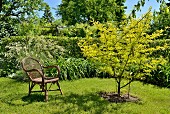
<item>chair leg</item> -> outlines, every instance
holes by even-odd
[[[45,91],[44,89],[45,95],[45,100],[47,103],[48,99],[48,95],[47,84],[45,84]]]
[[[32,82],[29,82],[29,89],[28,96],[30,96],[31,92],[31,84],[30,83]]]
[[[31,93],[33,88],[35,85],[35,83],[31,82],[29,82],[29,91],[28,95],[29,97]]]
[[[61,89],[58,81],[56,83],[58,87],[61,94],[62,96],[63,94],[63,93]]]
[[[35,85],[31,82],[29,82],[29,91],[28,96],[30,96],[32,90],[34,86]]]

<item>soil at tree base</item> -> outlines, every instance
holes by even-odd
[[[141,100],[138,98],[138,97],[126,94],[124,94],[120,96],[116,93],[114,92],[102,92],[102,91],[97,94],[101,95],[99,96],[110,102],[118,103],[129,102],[137,102]]]

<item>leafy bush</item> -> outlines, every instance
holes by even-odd
[[[14,36],[18,34],[17,31],[17,26],[15,25],[14,27],[14,24],[16,20],[12,19],[8,19],[6,20],[0,20],[0,39],[5,37]]]
[[[14,74],[19,77],[22,73],[18,73],[20,68],[20,62],[24,57],[29,56],[37,58],[44,64],[47,65],[54,65],[58,64],[60,66],[61,70],[61,79],[65,80],[68,79],[70,80],[73,79],[93,77],[99,76],[100,77],[106,77],[110,76],[106,73],[102,72],[98,72],[98,69],[95,68],[95,65],[88,61],[82,58],[82,55],[80,49],[77,44],[79,40],[79,38],[68,38],[64,37],[62,38],[50,36],[14,36],[16,37],[4,38],[2,39],[0,43],[1,43],[0,51],[0,64],[1,62],[0,72],[1,76],[11,76]],[[54,71],[47,71],[48,75]]]
[[[5,39],[1,40],[1,51],[0,55],[1,61],[0,61],[2,66],[1,67],[1,76],[6,76],[15,72],[20,68],[20,62],[24,57],[29,56],[37,58],[41,60],[43,61],[41,62],[46,62],[55,60],[56,58],[64,53],[64,49],[63,47],[58,45],[57,43],[58,42],[51,39],[44,39],[46,38],[35,36],[37,37],[20,37],[16,36],[18,37],[3,38]]]
[[[163,66],[158,66],[158,68],[156,70],[152,71],[150,76],[147,76],[145,80],[144,81],[145,83],[149,83],[162,87],[166,87],[170,88],[170,64],[166,64]]]
[[[165,49],[160,48],[161,46],[166,45],[170,45],[170,39],[160,39],[152,43],[150,43],[150,47],[155,48],[156,47],[161,49],[157,50],[156,50],[152,52],[152,56],[157,57],[161,56],[160,55],[164,57],[165,59],[167,57],[170,61],[170,58],[169,53],[170,55],[169,51],[170,53],[170,48],[169,47]]]
[[[63,46],[65,49],[65,53],[64,57],[69,58],[67,57],[82,58],[83,56],[80,49],[80,48],[77,43],[78,43],[81,38],[77,37],[59,37],[49,36],[45,36],[46,39],[51,39],[58,42],[58,45]]]
[[[95,65],[91,63],[92,62],[86,60],[82,58],[66,58],[60,57],[56,60],[51,61],[47,61],[43,64],[45,64],[45,66],[53,65],[57,65],[59,66],[61,71],[60,78],[62,80],[73,80],[83,78],[91,78],[95,77],[104,78],[110,77],[110,75],[109,74],[105,72],[101,72],[97,69],[96,69]],[[25,75],[22,74],[26,74],[21,70],[17,70],[16,72],[9,75],[8,77],[10,77],[19,81],[28,81],[28,77]],[[52,69],[44,69],[44,74],[45,72],[46,76],[51,76],[56,74],[56,69],[50,68]]]
[[[40,19],[36,16],[33,17],[30,17],[20,23],[18,27],[18,35],[21,36],[25,36],[30,35],[28,36],[33,35],[31,36],[36,35],[44,35],[49,34],[47,35],[51,34],[49,32],[50,29],[47,28],[47,29],[43,27],[48,26],[52,24],[46,22],[42,19]]]
[[[86,35],[85,28],[89,25],[85,24],[75,24],[77,25],[72,26],[74,25],[66,27],[65,27],[61,29],[60,30],[60,35],[59,33],[60,36],[75,37],[85,37]]]
[[[61,71],[61,79],[66,80],[66,79],[70,80],[82,78],[90,78],[98,76],[98,71],[92,63],[82,58],[73,58],[69,57],[71,58],[60,58],[57,60],[57,64],[59,64]]]

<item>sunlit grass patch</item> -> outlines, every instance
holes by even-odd
[[[121,114],[125,113],[136,114],[160,114],[164,113],[166,114],[170,113],[170,90],[165,88],[159,88],[152,85],[144,85],[140,82],[133,82],[131,85],[131,94],[137,96],[142,100],[140,102],[134,103],[129,102],[125,103],[111,103],[105,100],[98,95],[98,91],[104,91],[111,92],[115,91],[115,83],[114,79],[97,79],[99,78],[82,79],[71,81],[60,81],[61,87],[65,95],[61,95],[58,91],[53,92],[49,92],[49,101],[44,103],[44,93],[33,93],[28,98],[28,83],[22,82],[18,82],[12,79],[4,78],[0,78],[0,91],[1,89],[0,96],[0,112],[7,114],[16,114],[20,113],[27,114],[35,114],[39,113],[48,114],[60,113],[69,114],[108,114],[112,114],[116,113]],[[126,92],[127,87],[122,91]],[[38,89],[38,85],[37,88]]]

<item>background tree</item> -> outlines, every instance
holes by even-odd
[[[125,9],[128,7],[124,6],[124,2],[125,4],[126,0],[116,0],[116,2],[118,9],[117,7],[115,12],[116,16],[116,20],[119,21],[123,19],[124,19],[125,11]]]
[[[42,17],[43,20],[48,23],[52,23],[54,20],[54,18],[51,11],[50,10],[50,6],[47,4],[46,4],[43,16]]]
[[[160,6],[160,11],[154,12],[154,16],[151,30],[152,32],[160,29],[164,29],[165,31],[164,34],[164,38],[167,38],[167,40],[170,34],[170,29],[166,29],[166,31],[165,28],[169,26],[170,26],[170,20],[169,22],[170,15],[170,11],[169,13],[170,7],[170,6],[167,5],[166,2],[163,2]]]
[[[42,27],[45,26],[41,23],[41,19],[37,16],[30,16],[26,18],[24,18],[26,19],[21,22],[23,23],[18,24],[17,27],[18,35],[21,36],[31,36],[38,35],[42,35]]]
[[[133,8],[131,13],[132,17],[136,17],[136,12],[141,10],[141,6],[142,8],[145,4],[145,1],[147,0],[138,0],[137,4],[133,6],[135,7]],[[155,0],[159,3],[161,3],[165,1],[166,0]],[[148,1],[149,1],[150,0],[148,0]]]
[[[116,20],[119,21],[123,19],[124,19],[125,10],[126,6],[124,6],[124,2],[125,4],[126,0],[83,0],[85,1],[79,0],[62,0],[62,2],[58,7],[56,12],[57,16],[61,16],[63,22],[65,22],[69,25],[74,25],[77,23],[83,23],[91,21],[92,19],[95,21],[103,22]],[[131,15],[132,17],[136,17],[136,12],[141,10],[141,6],[142,8],[145,4],[145,0],[139,0],[132,10]],[[155,0],[159,3],[160,2],[164,2],[164,0]]]
[[[43,0],[38,0],[34,1],[30,0],[2,0],[2,10],[0,16],[1,18],[5,17],[3,18],[10,16],[19,17],[17,18],[27,15],[27,16],[35,13],[35,11],[42,10],[42,9],[44,5],[44,4]]]
[[[18,32],[16,23],[18,23],[18,20],[14,18],[8,18],[10,17],[6,18],[2,21],[0,19],[0,39],[6,37],[18,35]]]
[[[2,8],[0,14],[0,38],[1,38],[13,35],[17,35],[18,33],[17,29],[19,24],[28,17],[33,17],[33,15],[36,15],[36,11],[42,10],[44,6],[44,4],[43,0],[38,0],[34,1],[30,0],[2,0]]]
[[[77,23],[82,23],[89,22],[92,20],[102,22],[112,21],[117,19],[121,19],[123,17],[124,13],[124,4],[125,0],[89,0],[83,0],[85,1],[79,0],[62,0],[62,2],[58,7],[56,14],[61,16],[62,17],[62,21],[67,23],[69,25],[74,25]]]
[[[148,13],[142,18],[138,20],[136,19],[132,19],[128,21],[122,21],[120,26],[122,27],[120,28],[115,25],[116,22],[104,24],[99,23],[95,22],[93,28],[96,28],[98,32],[97,36],[92,35],[95,33],[90,29],[91,28],[87,29],[87,35],[85,39],[80,40],[79,45],[84,55],[88,59],[92,60],[95,63],[99,63],[99,67],[102,71],[107,72],[114,77],[117,83],[117,90],[119,96],[121,91],[121,89],[131,83],[134,79],[138,77],[142,77],[145,75],[149,75],[152,70],[152,69],[156,69],[158,64],[164,64],[166,61],[163,57],[159,56],[151,56],[152,52],[162,49],[163,50],[169,47],[165,44],[161,46],[157,46],[151,45],[155,42],[157,37],[161,35],[162,31],[163,30],[157,31],[151,34],[148,34],[148,29],[150,28],[150,24],[152,19],[152,17],[150,13]],[[125,78],[130,79],[128,83],[121,86],[121,82],[123,78]]]

